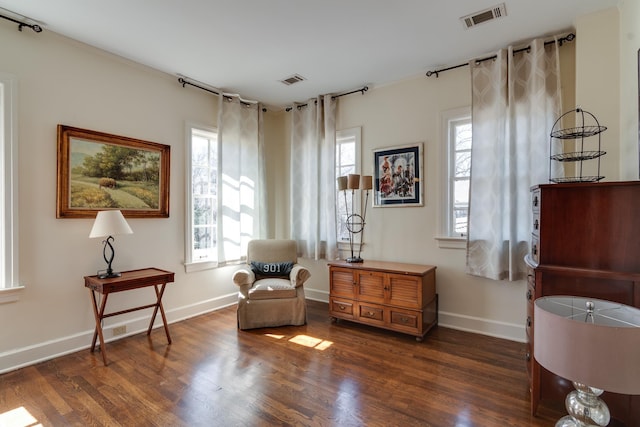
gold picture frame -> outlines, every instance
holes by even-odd
[[[59,124],[57,128],[57,218],[94,218],[99,210],[120,209],[125,217],[134,218],[169,218],[170,146],[162,144],[73,127]]]

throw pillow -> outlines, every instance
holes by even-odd
[[[252,271],[259,277],[277,277],[288,278],[293,266],[293,262],[275,262],[267,263],[255,261],[251,261],[251,267]]]

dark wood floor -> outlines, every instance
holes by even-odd
[[[0,376],[0,426],[46,426],[458,426],[550,426],[562,415],[560,411],[542,407],[538,418],[529,416],[529,401],[523,344],[437,327],[421,343],[409,336],[347,322],[330,323],[327,304],[309,301],[308,326],[241,331],[236,330],[235,306],[171,325],[172,345],[168,345],[162,329],[153,330],[150,338],[141,334],[107,344],[110,365],[104,368],[99,352],[92,354],[86,350]],[[33,418],[13,425],[7,419],[23,414]]]

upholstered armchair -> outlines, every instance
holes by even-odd
[[[247,252],[247,264],[233,274],[233,281],[239,288],[237,314],[238,328],[242,330],[257,328],[290,325],[304,325],[306,321],[306,304],[303,284],[310,276],[309,270],[301,265],[297,264],[297,249],[296,242],[292,240],[285,240],[268,239],[249,241]]]

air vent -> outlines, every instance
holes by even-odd
[[[480,24],[500,18],[505,17],[506,15],[506,8],[504,3],[493,7],[482,11],[477,12],[473,14],[465,16],[460,18],[466,30]]]
[[[297,74],[295,74],[282,80],[281,81],[282,83],[286,85],[290,85],[306,80],[305,78]]]

